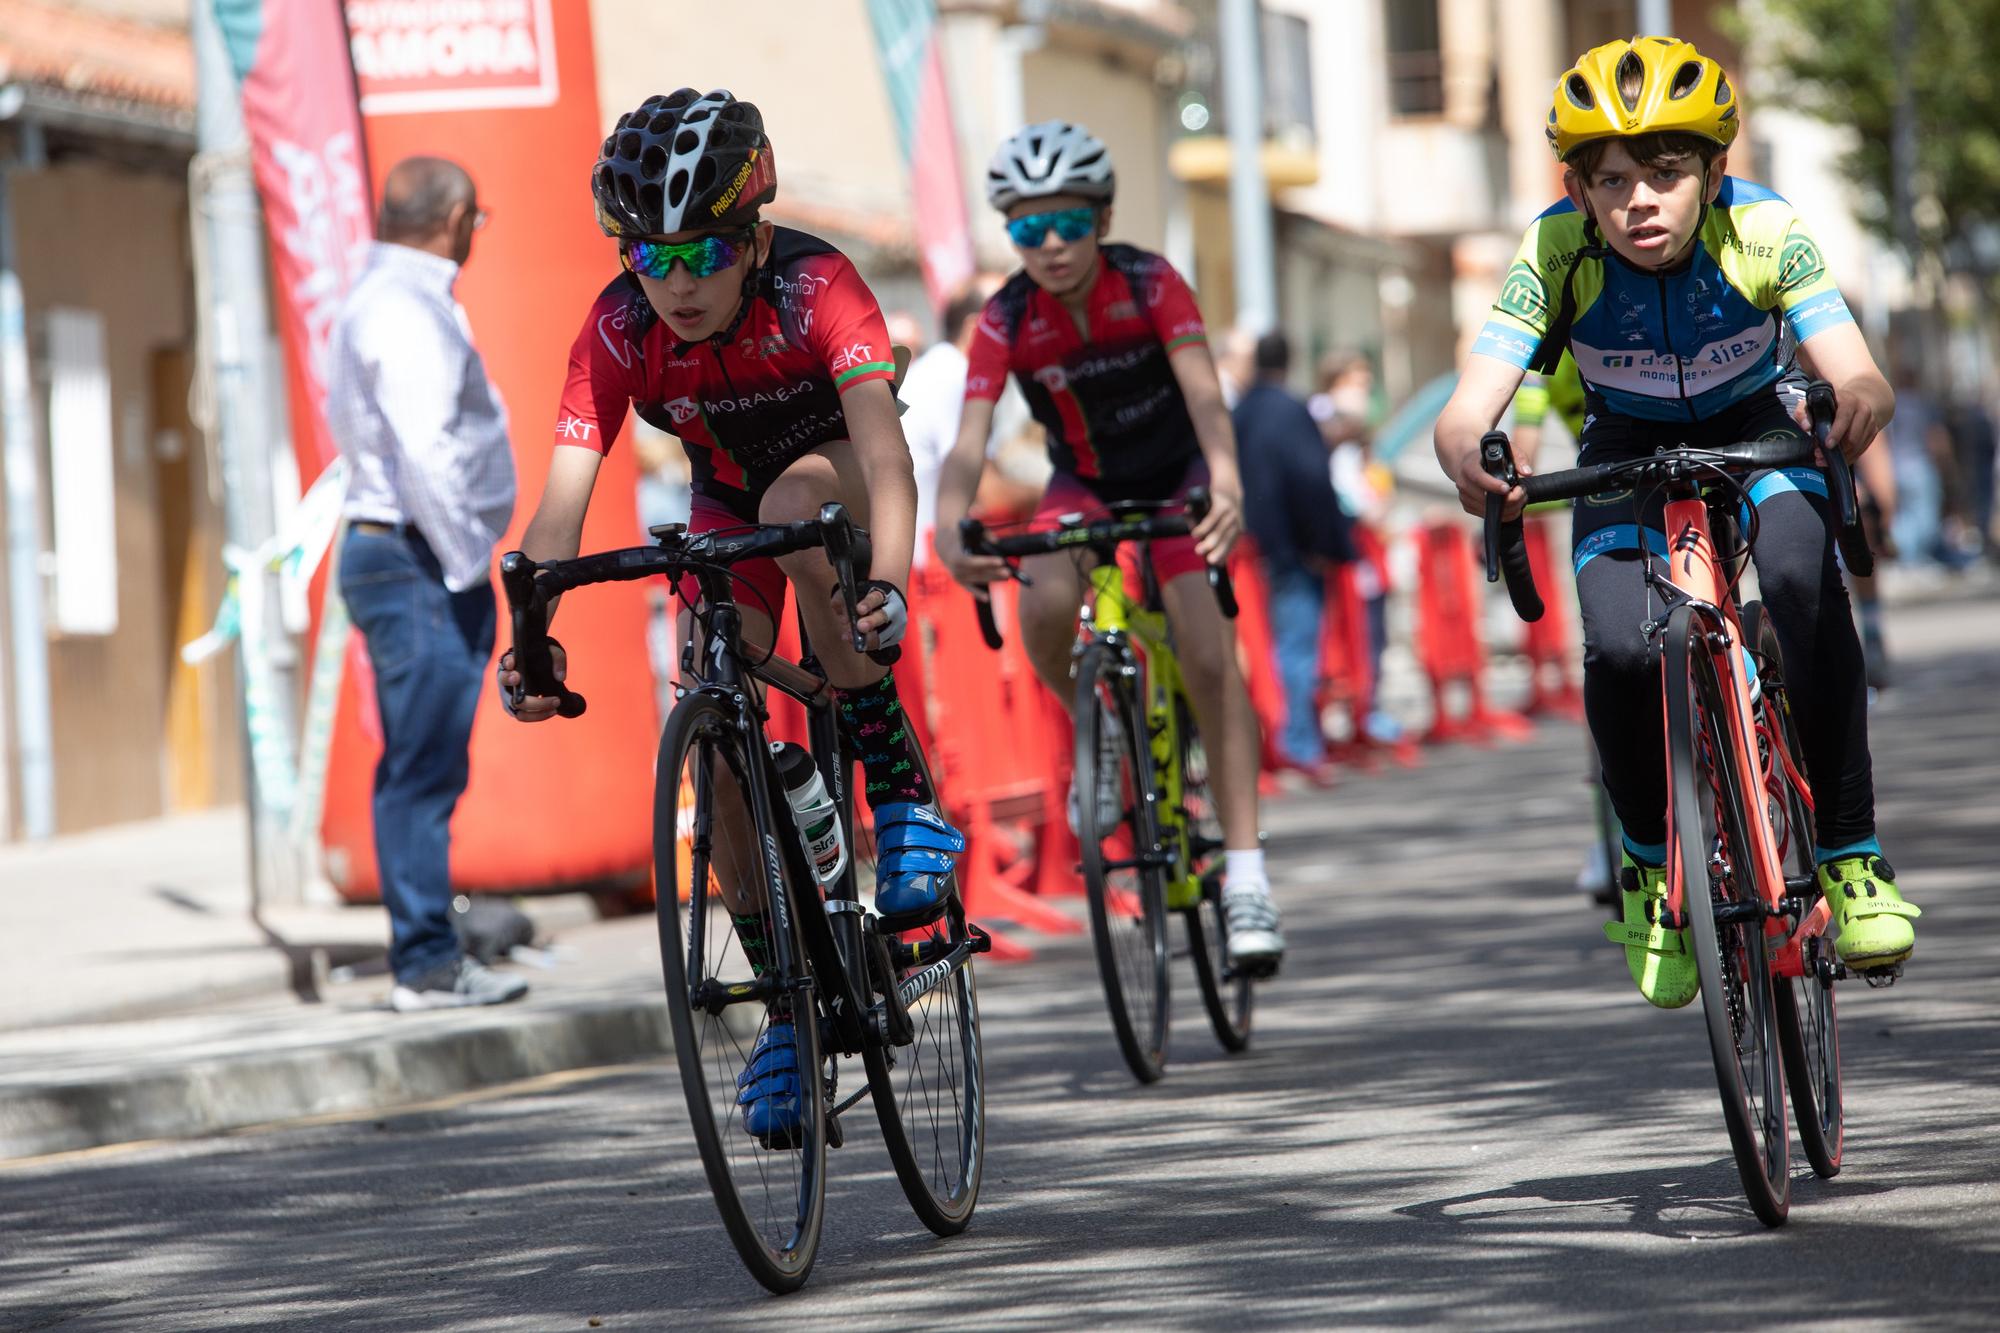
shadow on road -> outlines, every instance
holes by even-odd
[[[2000,1065],[1993,1011],[1993,793],[2000,788],[2000,659],[1969,653],[1907,665],[1902,697],[1875,717],[1884,832],[1910,896],[1925,905],[1919,963],[1887,994],[1842,990],[1850,1123],[1847,1172],[1821,1183],[1796,1150],[1793,1223],[1771,1232],[1748,1212],[1728,1155],[1697,1009],[1662,1015],[1637,1000],[1588,903],[1567,886],[1584,838],[1581,736],[1563,727],[1510,751],[1436,753],[1423,771],[1386,774],[1274,813],[1273,855],[1287,890],[1292,962],[1263,996],[1256,1048],[1236,1059],[1215,1051],[1184,965],[1178,965],[1175,1062],[1163,1084],[1134,1087],[1111,1044],[1085,941],[1050,942],[1033,964],[983,974],[992,1145],[980,1213],[966,1236],[940,1242],[913,1223],[864,1110],[834,1159],[821,1264],[806,1293],[775,1306],[745,1277],[715,1222],[670,1065],[640,1066],[441,1109],[0,1172],[0,1328],[335,1326],[360,1329],[760,1326],[779,1316],[818,1325],[1011,1327],[1320,1325],[1675,1328],[1841,1321],[1974,1326],[2000,1303],[2000,1135],[1992,1095]]]

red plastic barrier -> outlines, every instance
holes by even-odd
[[[1065,717],[1034,675],[1015,629],[1013,585],[995,585],[994,615],[1007,631],[1006,646],[997,655],[984,644],[972,598],[934,563],[912,573],[911,613],[923,641],[933,764],[947,817],[967,833],[969,848],[960,863],[960,885],[970,917],[999,918],[1049,933],[1080,933],[1080,924],[1038,896],[1060,890],[1076,891],[1076,853],[1064,813],[1070,734]],[[1027,957],[1027,947],[1010,942],[1005,948],[1010,956]]]
[[[1550,551],[1551,526],[1547,519],[1532,516],[1524,522],[1525,545],[1534,579],[1546,607],[1542,619],[1526,624],[1524,651],[1530,667],[1530,698],[1524,711],[1531,715],[1548,715],[1577,720],[1583,717],[1583,702],[1578,683],[1571,669],[1571,651],[1574,640],[1561,589],[1570,581],[1566,569],[1559,576]]]
[[[1532,724],[1520,714],[1492,707],[1486,699],[1483,680],[1486,658],[1481,625],[1484,603],[1480,570],[1465,526],[1451,518],[1429,520],[1415,537],[1420,549],[1416,648],[1433,690],[1434,718],[1426,743],[1461,741],[1486,744],[1494,738],[1519,739],[1532,733]],[[1454,687],[1462,687],[1467,699],[1463,714],[1453,714],[1449,699]]]
[[[1344,563],[1328,579],[1321,639],[1321,682],[1316,704],[1323,714],[1327,708],[1339,708],[1348,720],[1348,737],[1329,746],[1330,756],[1373,769],[1385,750],[1399,765],[1414,766],[1420,762],[1416,745],[1405,737],[1386,742],[1372,735],[1366,722],[1374,709],[1376,685],[1367,603],[1361,592],[1362,565]],[[1377,577],[1385,577],[1386,564],[1379,539],[1357,528],[1362,560],[1372,565]]]
[[[1284,765],[1277,744],[1285,719],[1286,706],[1282,682],[1278,674],[1269,606],[1269,588],[1254,541],[1246,535],[1236,544],[1227,564],[1240,609],[1235,622],[1239,660],[1260,731],[1260,794],[1271,795],[1277,791],[1275,775]]]

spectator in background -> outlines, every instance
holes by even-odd
[[[1255,376],[1232,410],[1245,495],[1245,525],[1264,564],[1270,595],[1275,656],[1286,699],[1286,719],[1276,747],[1282,762],[1322,786],[1332,781],[1317,704],[1322,616],[1326,597],[1325,577],[1331,565],[1353,559],[1350,523],[1333,490],[1325,443],[1305,403],[1284,386],[1291,356],[1288,338],[1273,331],[1256,340],[1252,360]]]
[[[485,217],[473,181],[459,165],[441,158],[412,157],[394,165],[384,184],[376,244],[336,318],[329,346],[328,416],[337,445],[353,470],[343,512],[348,524],[339,567],[339,588],[371,658],[385,747],[375,773],[372,813],[382,898],[391,918],[392,1007],[399,1011],[505,1002],[526,994],[526,981],[494,972],[463,953],[450,913],[449,821],[469,778],[469,744],[475,709],[495,640],[497,609],[490,571],[491,551],[511,518],[517,487],[506,412],[486,373],[452,289]]]
[[[925,336],[920,322],[915,315],[906,310],[898,309],[884,312],[884,324],[892,345],[908,348],[914,352],[926,346],[928,340]]]
[[[1891,539],[1901,561],[1914,566],[1936,564],[1942,529],[1943,492],[1938,460],[1950,456],[1951,442],[1934,399],[1922,387],[1914,360],[1907,355],[1899,359],[1895,377],[1896,411],[1887,428],[1897,496],[1896,512],[1891,525]]]
[[[1319,365],[1319,390],[1307,403],[1327,446],[1333,487],[1345,512],[1354,520],[1353,540],[1356,552],[1357,592],[1363,603],[1368,624],[1371,692],[1378,700],[1382,658],[1387,645],[1388,555],[1379,531],[1387,519],[1393,489],[1388,470],[1371,460],[1374,377],[1372,363],[1358,351],[1332,351]],[[1401,733],[1400,725],[1382,708],[1373,706],[1365,724],[1370,735],[1380,741],[1394,741]]]
[[[1215,344],[1213,350],[1220,388],[1226,405],[1233,408],[1249,388],[1254,378],[1254,352],[1256,339],[1243,327],[1231,327]]]
[[[1353,350],[1336,350],[1323,357],[1318,368],[1318,388],[1308,401],[1309,410],[1331,440],[1335,431],[1349,437],[1365,439],[1371,428],[1374,381],[1372,364],[1363,353]]]
[[[1996,454],[2000,449],[1993,418],[1975,392],[1961,400],[1949,415],[1948,426],[1955,450],[1957,501],[1953,507],[1960,521],[1960,529],[1948,544],[1964,564],[1980,556],[1993,554],[1992,535]]]
[[[995,274],[975,274],[946,302],[939,320],[944,339],[925,350],[909,367],[897,394],[904,407],[902,427],[911,452],[917,491],[916,542],[912,565],[922,567],[931,561],[939,472],[944,458],[956,443],[964,397],[969,350],[985,305],[1003,281]]]

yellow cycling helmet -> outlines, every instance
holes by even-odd
[[[1576,148],[1591,141],[1666,132],[1694,134],[1727,148],[1739,131],[1738,106],[1734,89],[1718,63],[1701,55],[1692,44],[1670,37],[1643,36],[1606,43],[1587,51],[1557,82],[1546,133],[1557,157],[1566,160]],[[1620,92],[1621,84],[1636,87],[1636,96],[1628,101]]]

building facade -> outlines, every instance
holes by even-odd
[[[8,702],[0,712],[5,741],[0,828],[7,835],[60,833],[241,799],[242,769],[235,682],[226,658],[195,669],[179,662],[178,647],[207,629],[222,592],[219,493],[206,442],[193,417],[194,350],[188,173],[194,149],[194,80],[182,2],[57,4],[44,0],[0,0],[0,208],[11,243],[0,280],[17,282],[22,320],[0,331],[0,353],[26,373],[0,377],[0,436],[7,497],[0,591],[7,629],[0,639]]]

